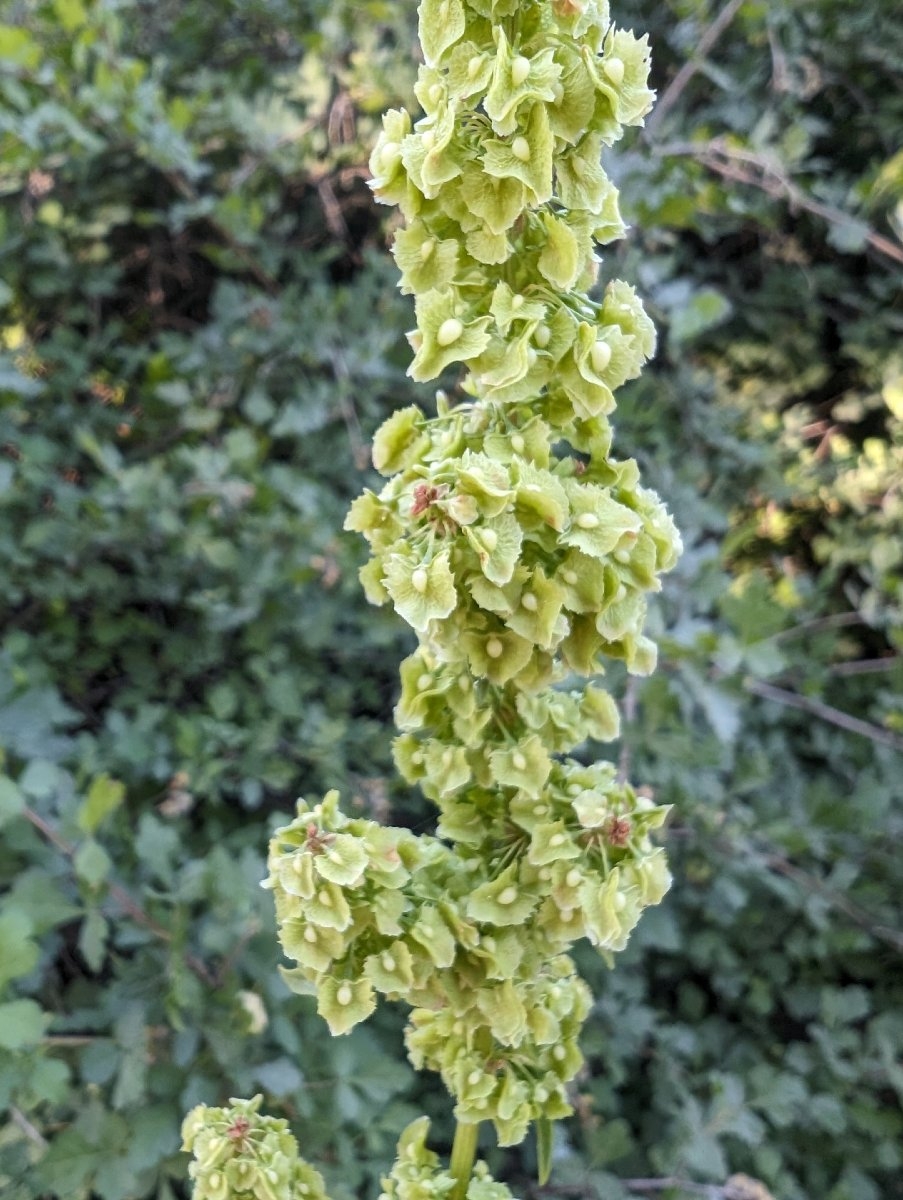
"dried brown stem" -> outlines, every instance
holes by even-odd
[[[662,1177],[660,1178],[635,1178],[621,1181],[623,1186],[630,1191],[640,1193],[656,1193],[668,1190],[677,1190],[696,1195],[700,1195],[715,1200],[739,1200],[737,1192],[727,1185],[702,1184],[673,1177]]]
[[[625,690],[623,705],[624,713],[624,721],[628,726],[635,719],[637,707],[637,697],[638,687],[637,680],[631,676],[628,680]],[[618,764],[618,782],[626,783],[629,777],[631,764],[631,747],[627,739],[622,736],[622,744]]]
[[[842,912],[856,924],[876,939],[892,947],[897,951],[903,953],[903,933],[876,920],[874,916],[850,899],[844,894],[832,888],[817,877],[796,866],[782,855],[775,853],[767,853],[763,857],[768,868],[791,879],[805,889],[817,892],[833,907]]]
[[[731,23],[741,8],[744,0],[729,0],[703,33],[698,42],[693,55],[680,69],[663,92],[645,126],[646,135],[653,133],[667,112],[675,105],[691,79],[698,71],[706,56]]]
[[[336,394],[338,405],[347,430],[353,458],[358,470],[366,469],[370,461],[370,452],[364,440],[352,397],[351,376],[343,354],[336,348],[330,356],[337,383]]]
[[[155,921],[142,907],[139,902],[117,883],[111,881],[107,886],[111,897],[136,923],[150,932],[158,939],[168,943],[172,941],[171,933]],[[72,860],[76,852],[76,848],[64,839],[53,826],[31,808],[26,806],[22,814],[42,835],[49,842],[67,858]],[[185,962],[207,984],[214,985],[216,981],[214,976],[203,961],[191,952],[185,954]]]
[[[831,614],[798,623],[773,635],[769,640],[777,641],[792,637],[813,634],[834,628],[843,627],[866,623],[861,615],[855,612],[844,612]]]
[[[242,263],[244,267],[264,292],[271,296],[277,296],[281,289],[278,281],[258,262],[244,245],[221,223],[208,216],[208,221],[229,248]],[[194,201],[198,200],[198,195],[192,185],[179,171],[167,171],[164,176],[168,181],[184,198]]]
[[[848,732],[868,738],[875,742],[903,752],[903,738],[882,727],[853,716],[820,701],[752,678],[746,678],[743,684],[745,690],[764,699],[806,712]]]
[[[656,1194],[665,1191],[677,1191],[706,1197],[710,1200],[753,1200],[754,1195],[760,1200],[769,1194],[762,1184],[743,1176],[732,1177],[723,1184],[706,1184],[671,1176],[665,1177],[619,1179],[621,1187],[633,1193]],[[531,1188],[531,1194],[535,1196],[558,1196],[602,1200],[593,1184],[551,1185]]]
[[[13,1123],[17,1125],[27,1138],[42,1150],[46,1150],[49,1144],[40,1132],[27,1118],[16,1105],[10,1105],[9,1110]]]
[[[691,157],[707,169],[730,181],[755,187],[773,198],[787,200],[793,208],[808,212],[831,224],[861,228],[865,242],[881,256],[903,265],[903,246],[879,233],[851,214],[810,197],[770,159],[758,153],[729,145],[721,139],[714,139],[708,142],[679,142],[663,144],[656,148],[659,155]]]
[[[846,677],[885,672],[894,670],[903,663],[899,656],[890,656],[885,658],[856,660],[838,663],[830,668],[831,673],[838,676]]]

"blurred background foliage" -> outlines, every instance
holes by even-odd
[[[446,1102],[433,1078],[414,1076],[400,1051],[403,1014],[385,1010],[349,1037],[330,1041],[315,1015],[280,983],[269,898],[259,888],[267,835],[297,797],[337,785],[360,811],[427,829],[430,811],[393,781],[387,744],[404,632],[386,611],[366,608],[355,577],[361,547],[339,532],[345,507],[369,477],[367,439],[394,406],[430,396],[406,381],[408,309],[385,249],[391,216],[371,205],[364,166],[380,110],[412,99],[415,11],[411,0],[6,0],[0,21],[0,507],[0,1190],[12,1200],[172,1200],[186,1196],[178,1124],[191,1104],[264,1091],[268,1110],[288,1116],[340,1200],[375,1195],[401,1125],[426,1109],[447,1137]],[[633,233],[607,254],[603,271],[638,283],[661,330],[657,362],[620,397],[616,441],[675,508],[688,550],[654,617],[663,652],[660,672],[639,684],[611,677],[627,711],[620,761],[676,810],[668,838],[677,882],[665,905],[647,916],[614,973],[581,956],[597,996],[573,1119],[559,1130],[552,1195],[670,1194],[801,1200],[892,1200],[903,1195],[903,864],[895,846],[903,832],[903,304],[903,23],[893,1],[623,0],[616,20],[651,35],[660,105],[645,131],[609,158]],[[486,1150],[528,1196],[531,1148],[503,1159]]]

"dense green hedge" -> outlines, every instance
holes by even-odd
[[[0,882],[0,1187],[13,1198],[171,1199],[184,1193],[177,1124],[191,1103],[259,1091],[301,1131],[306,1154],[323,1162],[336,1198],[374,1189],[406,1116],[440,1107],[400,1057],[400,1017],[384,1015],[346,1039],[324,1040],[320,1021],[278,981],[270,900],[258,889],[267,831],[299,795],[338,785],[366,811],[416,825],[430,813],[392,782],[387,730],[403,636],[389,614],[365,607],[355,577],[357,545],[337,531],[366,474],[366,439],[383,416],[418,393],[406,379],[408,303],[401,297],[362,172],[375,112],[409,97],[414,4],[266,0],[146,4],[135,0],[12,2],[0,20],[0,740]],[[636,0],[614,16],[650,33],[663,104],[646,133],[611,161],[634,232],[610,272],[638,282],[662,331],[658,363],[620,399],[618,434],[677,512],[689,550],[660,610],[665,669],[630,691],[623,753],[676,811],[669,838],[677,885],[609,975],[588,959],[582,966],[600,997],[586,1047],[590,1063],[555,1179],[616,1198],[620,1179],[666,1175],[715,1184],[742,1170],[786,1200],[879,1200],[903,1195],[900,867],[903,643],[903,358],[901,354],[903,31],[890,0],[859,11],[834,0],[769,5]],[[502,1161],[515,1179],[529,1163]]]

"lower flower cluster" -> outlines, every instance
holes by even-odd
[[[299,1155],[298,1145],[285,1120],[262,1115],[258,1112],[263,1096],[258,1095],[249,1101],[232,1099],[228,1108],[197,1106],[185,1119],[182,1126],[183,1150],[193,1152],[194,1160],[189,1167],[194,1200],[328,1200],[322,1176]]]
[[[382,1180],[383,1190],[378,1200],[443,1200],[454,1190],[455,1180],[450,1171],[442,1168],[437,1155],[425,1147],[430,1125],[428,1118],[422,1117],[409,1124],[399,1139],[396,1162],[389,1175]],[[477,1162],[466,1191],[466,1200],[512,1200],[512,1195],[507,1186],[492,1179],[485,1162]]]
[[[182,1125],[182,1149],[194,1155],[188,1174],[193,1183],[193,1200],[329,1200],[322,1176],[300,1155],[298,1145],[285,1120],[259,1114],[262,1095],[249,1100],[231,1099],[228,1108],[199,1105],[188,1114]],[[426,1146],[430,1120],[423,1116],[409,1125],[399,1139],[396,1160],[389,1175],[383,1178],[379,1200],[446,1200],[456,1185],[451,1172],[441,1167],[438,1156]],[[508,1186],[493,1180],[484,1162],[476,1162],[466,1193],[466,1200],[513,1200]]]
[[[334,791],[311,809],[301,802],[294,822],[273,834],[267,884],[274,892],[281,945],[297,966],[283,975],[299,993],[316,993],[319,1010],[335,1035],[345,1032],[373,1012],[378,992],[413,1006],[407,1044],[412,1062],[438,1070],[456,1101],[460,1121],[492,1120],[504,1145],[520,1141],[532,1120],[558,1118],[570,1111],[564,1090],[582,1063],[576,1040],[589,1006],[589,995],[565,952],[583,936],[604,953],[622,949],[643,908],[660,900],[670,882],[662,851],[649,838],[667,812],[616,779],[612,766],[541,757],[526,744],[490,750],[491,787],[472,787],[442,801],[438,839],[343,816]]]
[[[501,1146],[522,1142],[532,1121],[561,1119],[572,1111],[566,1096],[566,1087],[584,1062],[576,1042],[591,1005],[590,991],[575,973],[573,962],[565,955],[546,961],[531,953],[523,956],[513,975],[482,986],[459,988],[450,1007],[438,1010],[414,1009],[406,1039],[412,1064],[437,1071],[456,1100],[455,1115],[458,1122],[469,1123],[492,1120]],[[511,971],[514,940],[488,936],[493,956],[509,959],[504,965]]]

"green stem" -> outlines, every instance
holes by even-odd
[[[457,1122],[450,1162],[450,1171],[455,1181],[449,1200],[464,1200],[472,1175],[478,1140],[479,1123],[469,1123]]]

